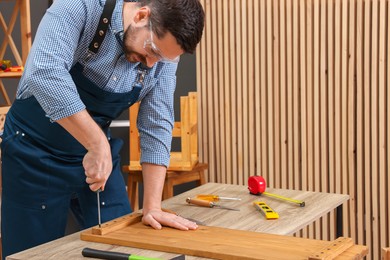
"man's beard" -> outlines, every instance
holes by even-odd
[[[140,53],[135,51],[132,46],[132,43],[134,43],[138,31],[144,29],[142,28],[134,28],[130,25],[129,25],[124,34],[123,39],[123,47],[122,47],[125,54],[126,58],[129,62],[140,62],[146,65],[147,64],[145,56],[140,54]]]

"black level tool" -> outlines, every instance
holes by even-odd
[[[161,260],[158,258],[153,258],[140,256],[132,254],[118,252],[106,251],[88,248],[84,248],[82,251],[82,255],[85,257],[97,258],[99,259],[114,260]],[[172,258],[171,260],[182,260],[186,259],[184,255],[180,255],[180,256]]]

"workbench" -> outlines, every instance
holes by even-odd
[[[250,194],[246,186],[224,184],[208,183],[201,186],[166,200],[162,204],[164,208],[173,211],[182,216],[202,222],[206,226],[220,227],[237,230],[252,231],[268,234],[285,235],[291,235],[323,216],[339,207],[349,199],[349,195],[334,194],[292,190],[267,188],[267,192],[276,194],[305,202],[305,207],[301,207],[296,204],[271,197],[254,195]],[[81,259],[88,260],[81,255],[82,249],[86,247],[103,250],[123,252],[150,257],[155,257],[163,259],[171,259],[179,254],[148,250],[144,250],[135,248],[84,241],[80,239],[80,232],[76,233],[62,238],[15,254],[6,258],[9,260],[32,259]],[[240,211],[235,211],[223,209],[201,207],[193,205],[188,205],[185,201],[187,197],[193,197],[199,194],[209,194],[207,193],[217,194],[221,196],[242,198],[240,201],[226,202],[220,202],[224,205],[234,208],[238,208]],[[274,210],[279,214],[279,219],[273,220],[266,220],[260,212],[256,210],[252,203],[256,200],[260,200],[265,202]],[[205,259],[200,257],[186,256],[186,259]],[[362,254],[367,253],[366,250],[362,250]],[[188,232],[197,232],[195,231],[185,231]]]

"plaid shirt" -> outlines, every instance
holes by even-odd
[[[84,65],[84,75],[97,85],[106,91],[120,93],[131,91],[136,78],[138,63],[131,63],[126,60],[122,49],[121,42],[123,35],[122,0],[118,0],[112,16],[111,24],[98,53],[87,59],[88,47],[95,33],[96,28],[106,0],[60,0],[53,3],[44,16],[40,24],[26,64],[24,73],[20,81],[17,92],[17,99],[23,99],[33,95],[41,105],[47,116],[53,121],[72,115],[85,109],[69,72],[72,66],[78,62]],[[142,101],[137,123],[141,138],[141,148],[142,154],[141,163],[145,162],[168,166],[170,153],[174,118],[173,104],[174,92],[176,84],[176,74],[177,64],[158,62],[148,73],[145,79],[145,84],[138,99]]]

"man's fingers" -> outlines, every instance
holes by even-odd
[[[149,225],[156,229],[161,229],[162,225],[172,227],[181,230],[194,230],[198,228],[198,225],[194,222],[173,214],[164,212],[158,212],[154,211],[154,212],[146,214],[143,218],[142,220],[144,224]]]
[[[155,229],[159,230],[162,229],[162,225],[157,221],[154,218],[151,214],[148,214],[142,218],[142,222],[146,225],[149,225]]]
[[[104,191],[105,184],[106,183],[101,181],[99,182],[91,182],[91,180],[86,180],[87,184],[89,184],[89,188],[93,191],[97,191],[97,190],[101,189],[101,191]]]

